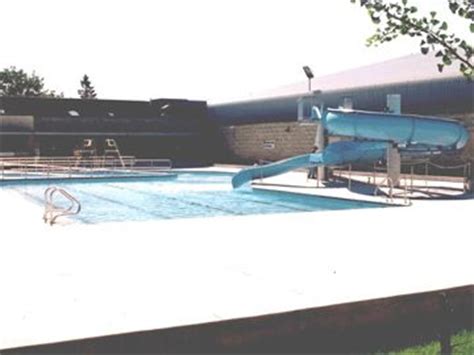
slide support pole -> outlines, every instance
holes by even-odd
[[[400,154],[397,147],[390,145],[387,149],[387,172],[388,176],[391,180],[393,182],[393,186],[400,186],[401,164],[401,159]]]
[[[317,127],[317,130],[315,140],[315,144],[318,148],[318,152],[324,150],[325,146],[324,128],[322,122],[320,121]],[[324,166],[321,166],[317,167],[317,171],[318,187],[320,182],[325,180],[325,170]]]

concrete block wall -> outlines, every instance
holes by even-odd
[[[306,123],[291,122],[287,123],[273,123],[253,124],[223,127],[220,129],[226,143],[230,159],[237,162],[254,162],[260,160],[269,160],[273,161],[311,152],[315,138],[317,125],[314,123]]]

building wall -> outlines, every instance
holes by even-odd
[[[222,127],[221,130],[228,153],[227,157],[230,161],[246,163],[251,163],[260,160],[278,160],[310,152],[314,144],[317,124],[311,123],[301,124],[297,122],[291,122],[285,123],[279,122],[273,123],[251,124],[235,126]]]
[[[215,126],[208,119],[207,103],[203,101],[192,101],[177,99],[162,99],[147,101],[85,100],[77,99],[12,97],[0,97],[0,154],[5,155],[32,156],[38,155],[51,156],[71,156],[82,144],[84,139],[93,139],[99,155],[103,154],[105,141],[108,137],[115,139],[122,154],[135,156],[139,158],[168,158],[182,166],[206,165],[212,163],[216,146]]]
[[[223,159],[227,162],[252,163],[261,160],[266,160],[275,161],[297,155],[311,152],[314,143],[317,123],[281,122],[269,123],[250,124],[231,126],[225,126],[220,128],[227,151],[227,156]],[[462,159],[474,159],[474,114],[469,114],[453,116],[454,118],[464,122],[471,132],[471,139],[462,153]],[[448,165],[453,158],[451,156],[446,158],[441,157],[437,161]],[[269,143],[274,143],[274,148],[270,149],[272,145]]]
[[[355,110],[385,111],[387,107],[387,95],[396,94],[401,95],[401,109],[402,113],[453,118],[461,120],[472,130],[474,130],[474,103],[472,99],[474,84],[461,77],[427,80],[426,81],[345,89],[341,90],[317,92],[310,96],[297,95],[281,97],[272,97],[254,100],[213,105],[209,107],[209,117],[219,126],[227,151],[223,161],[232,162],[252,162],[260,160],[276,160],[312,151],[316,126],[300,126],[296,120],[300,110],[304,117],[309,117],[310,109],[314,104],[324,103],[325,107],[339,107],[349,100]],[[474,157],[474,143],[472,138],[462,155],[465,159]],[[264,141],[275,141],[275,148],[270,150]],[[460,157],[446,156],[444,161],[455,160]]]
[[[468,82],[463,77],[449,79],[428,81],[413,83],[404,83],[382,86],[384,85],[330,91],[316,92],[310,96],[306,94],[298,94],[282,97],[271,97],[253,100],[212,105],[209,108],[209,117],[220,125],[225,126],[258,123],[283,122],[290,122],[296,119],[300,101],[303,97],[306,104],[304,110],[307,116],[312,105],[322,103],[327,107],[338,108],[350,99],[353,109],[384,112],[387,107],[387,95],[397,94],[401,95],[401,111],[405,113],[448,117],[474,111],[474,102],[472,98],[474,87],[474,82]]]

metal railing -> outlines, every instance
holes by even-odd
[[[394,196],[393,192],[394,188],[394,184],[393,180],[389,177],[387,176],[380,182],[379,183],[375,183],[374,196],[377,196],[379,191],[385,194],[383,190],[381,189],[386,183],[387,185],[389,190],[387,195],[389,202],[393,203],[393,196]]]
[[[436,168],[441,171],[462,171],[462,190],[465,194],[469,189],[470,180],[472,173],[472,166],[470,162],[465,163],[452,166],[448,166],[436,164],[428,160],[417,162],[413,163],[413,162],[402,163],[402,166],[408,166],[410,170],[409,171],[410,189],[413,190],[414,189],[415,171],[415,167],[420,166],[424,166],[424,175],[416,175],[419,181],[421,176],[424,183],[425,187],[429,192],[428,177],[433,178],[430,175],[430,167]]]
[[[429,167],[434,167],[440,170],[458,170],[463,169],[462,180],[463,180],[463,192],[466,192],[468,187],[471,170],[471,165],[469,162],[454,166],[443,166],[430,162],[429,159],[421,159],[417,161],[403,162],[401,163],[402,167],[406,167],[405,169],[401,168],[406,172],[400,174],[400,180],[409,181],[410,188],[412,191],[415,187],[414,180],[422,181],[426,189],[429,189],[429,184],[427,183],[431,180],[438,180],[443,177],[447,177],[451,180],[456,179],[461,179],[459,175],[454,176],[442,175],[430,175]],[[378,174],[387,174],[387,170],[386,166],[378,166],[374,164],[371,175],[367,175],[368,181],[367,179],[368,184],[376,184]],[[417,173],[415,174],[416,167],[423,167],[419,168]],[[423,171],[422,173],[418,172],[422,169]]]
[[[81,210],[81,204],[77,199],[64,189],[59,187],[51,186],[46,189],[44,193],[45,207],[43,218],[44,222],[53,225],[59,217],[69,216],[73,215],[77,215]],[[59,193],[67,199],[70,203],[69,207],[65,208],[64,207],[60,207],[54,204],[53,199],[56,193]]]
[[[78,160],[78,157],[30,157],[26,158],[10,157],[6,157],[0,158],[0,180],[44,178],[42,179],[57,178],[95,177],[109,173],[116,173],[121,174],[125,173],[142,174],[148,174],[172,170],[172,161],[169,159],[138,159],[132,156],[123,156],[119,158],[111,158],[95,157]]]
[[[382,171],[378,168],[371,173],[367,175],[367,184],[375,186],[373,193],[375,197],[380,193],[384,194],[387,198],[387,202],[391,203],[395,203],[394,198],[402,198],[405,205],[410,205],[411,203],[409,198],[408,187],[406,182],[402,189],[402,192],[397,193],[394,181],[389,177],[385,175],[380,178],[377,175],[376,171]],[[352,191],[352,184],[353,180],[357,182],[363,183],[359,176],[360,172],[354,172],[353,169],[352,164],[331,167],[333,176],[347,179],[347,186],[349,191]],[[382,190],[383,186],[388,186],[388,193]],[[354,176],[358,176],[360,179],[354,179]]]
[[[457,165],[447,166],[436,164],[427,159],[423,159],[415,162],[403,162],[402,164],[405,168],[406,173],[400,175],[400,184],[395,184],[387,175],[386,166],[379,166],[374,164],[372,172],[360,172],[361,176],[367,176],[367,184],[375,186],[374,195],[383,192],[382,188],[385,184],[388,188],[387,198],[392,202],[397,198],[402,198],[406,205],[411,204],[411,197],[413,193],[425,194],[429,196],[441,194],[433,190],[441,189],[429,182],[432,180],[439,180],[441,176],[430,176],[430,168],[434,168],[440,171],[450,171],[457,170],[463,172],[461,177],[459,173],[449,177],[451,183],[456,179],[462,182],[462,188],[450,187],[449,190],[459,190],[465,193],[470,190],[470,181],[472,174],[472,163],[468,162]],[[348,188],[351,191],[352,173],[351,165],[342,166],[334,167],[333,172],[335,176],[343,177],[347,178]],[[419,190],[420,186],[415,186],[415,180],[423,182],[422,190]],[[420,166],[418,170],[423,169],[423,174],[415,175],[415,168]]]
[[[347,173],[347,177],[348,189],[350,192],[352,188],[352,164],[345,164],[347,165],[345,165],[331,166],[332,174],[335,177],[343,178],[343,174]]]

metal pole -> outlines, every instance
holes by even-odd
[[[425,186],[428,190],[429,187],[428,180],[428,174],[429,166],[427,161],[425,164]]]
[[[352,164],[349,164],[349,176],[348,185],[348,189],[351,191],[352,170]]]
[[[468,189],[470,192],[474,192],[474,159],[473,159],[469,161],[468,166]]]
[[[407,205],[408,205],[408,179],[405,179],[405,183],[404,200],[404,204]]]

